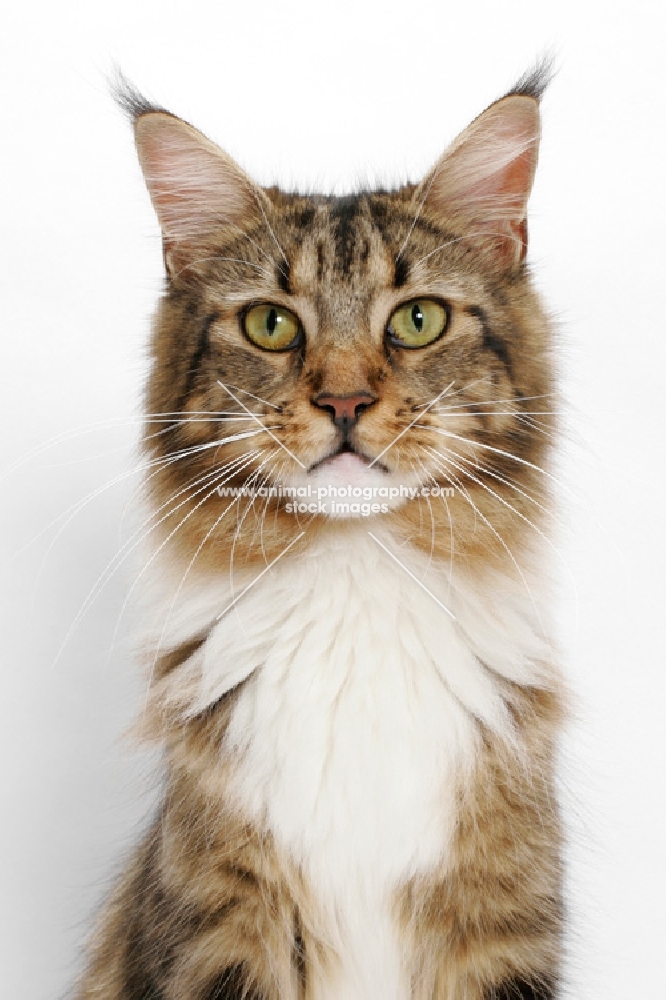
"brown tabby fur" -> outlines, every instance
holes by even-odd
[[[307,885],[286,858],[280,856],[270,837],[242,823],[225,808],[223,769],[218,751],[231,707],[229,701],[185,726],[172,721],[168,741],[169,787],[164,806],[108,907],[81,997],[108,1000],[182,1000],[234,1000],[244,996],[275,1000],[307,1000],[312,967],[336,962],[322,938],[321,919]],[[549,997],[558,972],[561,924],[559,826],[552,785],[554,734],[561,716],[556,696],[514,689],[509,693],[529,760],[521,768],[492,737],[486,737],[473,782],[461,791],[462,809],[449,871],[404,885],[396,903],[413,963],[413,1000],[485,1000],[492,997]]]
[[[183,258],[165,241],[169,282],[156,319],[152,343],[153,363],[146,400],[148,415],[173,414],[171,424],[147,422],[145,450],[155,460],[253,426],[249,421],[220,425],[213,416],[221,410],[246,416],[217,380],[273,403],[276,409],[240,397],[306,466],[331,450],[335,432],[329,416],[310,402],[322,390],[342,395],[366,390],[379,398],[355,429],[355,445],[362,454],[377,455],[452,381],[454,409],[431,409],[383,458],[389,470],[425,469],[434,484],[461,486],[460,495],[448,504],[413,500],[390,515],[394,536],[479,578],[492,566],[517,579],[517,564],[528,558],[530,531],[548,528],[547,468],[554,390],[549,327],[522,259],[507,268],[494,240],[470,235],[470,220],[454,212],[447,219],[426,200],[417,216],[424,189],[409,185],[394,192],[363,193],[343,198],[289,195],[275,189],[259,192],[257,207],[245,209],[242,230],[221,224],[199,237],[195,253]],[[313,889],[267,833],[244,822],[225,800],[226,762],[219,750],[238,691],[192,719],[183,717],[190,695],[177,684],[178,668],[206,638],[201,635],[181,649],[165,651],[156,665],[145,732],[166,745],[167,790],[161,811],[114,893],[93,936],[90,965],[77,996],[86,1000],[309,1000],[313,979],[335,964]],[[502,683],[516,729],[515,747],[483,730],[473,776],[458,789],[459,817],[448,867],[402,886],[394,902],[412,972],[412,1000],[549,1000],[554,997],[561,959],[560,834],[552,770],[563,699],[555,680],[547,690]],[[294,539],[297,522],[277,500],[237,503],[235,513],[216,522],[230,503],[210,486],[192,497],[189,484],[234,458],[258,452],[227,485],[242,485],[255,470],[277,482],[290,460],[267,434],[199,451],[157,467],[147,480],[150,504],[165,518],[154,533],[183,571],[198,548],[197,565],[204,570],[228,568],[232,551],[235,565],[258,572]],[[399,303],[429,293],[453,303],[447,336],[427,350],[393,350],[384,346],[386,320]],[[279,303],[298,313],[308,330],[307,351],[260,352],[239,332],[238,308],[251,301]],[[327,526],[315,516],[304,517],[302,548]],[[138,121],[154,111],[128,91],[123,97]],[[536,79],[515,91],[537,97],[540,84]],[[434,427],[465,439],[441,437]]]

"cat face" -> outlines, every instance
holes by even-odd
[[[525,270],[526,204],[536,164],[539,108],[534,96],[517,94],[496,102],[461,135],[419,185],[342,197],[292,195],[256,186],[227,156],[192,127],[162,111],[142,108],[135,121],[138,153],[163,232],[168,284],[155,324],[146,444],[156,465],[148,484],[170,531],[178,519],[180,540],[210,547],[228,544],[231,530],[251,548],[258,505],[224,519],[229,500],[219,494],[218,485],[375,488],[377,496],[403,485],[414,492],[387,500],[392,525],[417,543],[446,553],[504,549],[543,500],[543,463],[552,407],[547,323]],[[261,499],[262,537],[268,523],[276,539],[293,530],[293,519],[280,497]],[[453,488],[457,496],[445,503],[423,496],[432,486]],[[328,514],[308,511],[305,520],[325,520]]]

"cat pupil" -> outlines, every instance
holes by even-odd
[[[412,307],[412,321],[417,331],[421,333],[423,326],[423,314],[418,303]]]
[[[272,335],[275,331],[277,324],[278,320],[277,313],[275,308],[271,308],[268,315],[267,320],[267,325],[268,333]]]

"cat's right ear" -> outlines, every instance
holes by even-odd
[[[186,270],[196,269],[197,260],[204,259],[211,235],[225,228],[233,232],[243,232],[251,222],[261,218],[268,206],[266,196],[225,152],[189,124],[165,111],[151,109],[134,117],[134,129],[137,152],[147,187],[163,233],[165,266],[172,279]]]

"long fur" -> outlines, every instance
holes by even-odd
[[[292,195],[258,188],[213,142],[120,82],[120,101],[134,122],[139,157],[163,232],[167,286],[156,317],[146,403],[147,515],[137,534],[144,556],[137,581],[138,642],[148,672],[148,693],[138,728],[165,749],[166,788],[163,806],[99,920],[79,1000],[553,1000],[557,990],[562,922],[560,836],[553,772],[564,698],[550,634],[547,577],[552,511],[549,454],[557,421],[550,324],[529,279],[525,212],[537,156],[543,66],[475,120],[419,185],[343,198]],[[334,517],[298,501],[298,492],[327,483],[339,489],[411,487],[367,516],[350,508]],[[444,304],[442,335],[416,351],[396,342],[390,318],[403,304],[431,297]],[[299,338],[289,350],[262,350],[246,334],[243,316],[258,302],[289,310],[300,322]],[[280,484],[292,491],[289,499],[260,489]],[[357,402],[339,418],[336,399]]]

